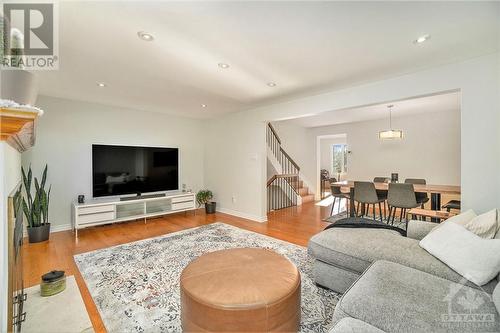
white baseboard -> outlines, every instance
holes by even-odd
[[[64,224],[62,225],[51,225],[51,233],[63,231],[72,230],[72,225],[70,224]]]
[[[217,207],[217,212],[223,213],[250,220],[255,221],[260,223],[267,222],[267,216],[260,216],[254,215],[228,209],[224,208],[221,208]]]
[[[267,220],[267,216],[259,216],[251,214],[244,213],[228,209],[222,208],[217,208],[217,211],[223,213],[246,219],[247,219],[261,223],[266,222]],[[60,225],[51,225],[50,232],[52,233],[70,230],[72,230],[72,225],[70,224],[64,224]],[[26,226],[24,228],[24,237],[27,237],[27,233]]]

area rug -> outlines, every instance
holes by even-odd
[[[267,248],[285,256],[295,264],[301,272],[302,284],[302,307],[300,332],[327,332],[331,326],[333,312],[340,295],[331,291],[316,286],[313,281],[312,270],[313,259],[308,255],[306,248],[222,223],[215,223],[203,226],[140,241],[81,254],[73,256],[82,274],[108,332],[181,332],[179,280],[181,272],[189,262],[205,253],[230,248],[248,247]]]
[[[40,285],[36,285],[26,289],[27,300],[24,304],[24,310],[26,313],[26,319],[22,326],[22,332],[35,333],[35,332],[66,333],[94,333],[93,327],[87,312],[75,278],[73,275],[66,277],[66,289],[58,294],[48,297],[42,297],[40,291]]]

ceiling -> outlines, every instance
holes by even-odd
[[[289,120],[285,121],[302,127],[315,127],[348,123],[387,118],[389,118],[388,105],[393,105],[392,110],[392,118],[407,116],[414,114],[453,111],[460,112],[460,103],[461,97],[459,92],[454,92],[445,94],[435,95],[416,98],[394,102],[367,106],[326,112],[316,115]]]
[[[40,94],[199,118],[207,118],[323,91],[388,77],[494,52],[499,51],[500,3],[496,2],[291,2],[160,2],[138,1],[71,2],[60,2],[59,27],[60,67],[58,71],[40,71]],[[138,38],[138,31],[153,33],[154,41],[147,42]],[[431,39],[421,45],[412,42],[422,34],[431,34]],[[217,63],[228,63],[230,67],[222,70]],[[97,87],[96,82],[106,82],[106,88]],[[268,82],[276,82],[276,87],[268,87]]]

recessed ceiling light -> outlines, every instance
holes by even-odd
[[[138,37],[143,40],[146,41],[152,41],[154,40],[154,36],[151,34],[143,31],[139,31],[138,33]]]
[[[226,69],[230,67],[229,64],[225,63],[218,63],[218,67],[225,69]]]
[[[419,44],[423,43],[428,40],[430,39],[430,35],[426,34],[427,35],[423,35],[419,37],[413,41],[415,44]]]
[[[202,109],[203,108],[206,108],[208,106],[205,104],[201,104]]]
[[[97,86],[100,87],[106,87],[107,86],[106,83],[102,82],[97,82]]]
[[[277,84],[273,82],[269,82],[266,84],[270,87],[276,87],[277,85]]]

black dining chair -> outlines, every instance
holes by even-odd
[[[424,208],[424,204],[428,202],[429,200],[428,194],[424,192],[416,192],[416,197],[417,203],[422,207],[420,208]],[[427,184],[425,179],[421,179],[407,178],[404,183],[409,184],[423,185]]]

